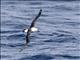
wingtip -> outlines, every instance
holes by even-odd
[[[39,10],[42,11],[42,9]]]

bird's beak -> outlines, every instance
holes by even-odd
[[[22,31],[23,33],[25,29],[23,29]]]

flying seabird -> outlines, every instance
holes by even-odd
[[[29,42],[30,35],[33,31],[34,32],[39,30],[35,27],[34,28],[35,24],[35,23],[40,16],[42,11],[42,10],[41,8],[38,14],[33,20],[29,28],[27,29],[25,29],[22,31],[27,33],[26,36],[26,43],[24,48],[21,49],[20,49],[19,53],[20,52],[24,49],[25,49],[25,48],[28,44]]]
[[[24,32],[28,33],[26,35],[26,45],[28,45],[29,41],[30,34],[33,32],[37,31],[39,30],[35,27],[34,27],[37,20],[40,16],[42,11],[42,10],[41,8],[38,14],[33,20],[29,28],[24,30]]]

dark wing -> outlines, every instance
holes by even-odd
[[[41,8],[38,14],[32,22],[30,28],[33,27],[34,27],[36,20],[40,17],[42,10]]]
[[[29,37],[31,32],[31,28],[35,25],[35,21],[40,17],[42,10],[40,10],[38,14],[32,22],[30,27],[29,28],[27,32],[26,39],[26,44],[30,43],[29,42]]]
[[[26,36],[26,46],[29,42],[29,39],[31,31],[31,29],[29,29]]]

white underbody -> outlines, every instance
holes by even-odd
[[[33,27],[31,28],[31,32],[35,32],[39,30],[37,29],[39,28]],[[25,29],[24,32],[27,32],[28,30],[29,29]]]

